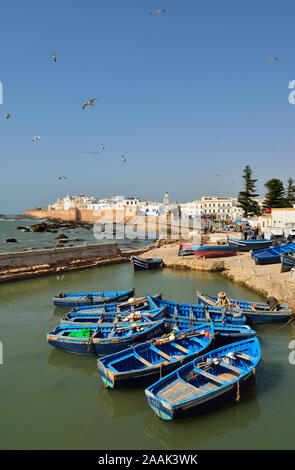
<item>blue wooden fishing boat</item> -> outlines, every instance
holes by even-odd
[[[138,297],[130,298],[128,301],[116,303],[109,303],[97,305],[83,306],[73,307],[70,311],[70,313],[80,314],[89,314],[112,313],[116,313],[134,311],[147,310],[157,308],[157,306],[154,302],[150,296],[144,296],[142,297]],[[162,295],[160,292],[159,294],[153,295],[153,298],[161,299]]]
[[[158,416],[165,420],[171,420],[198,415],[211,411],[219,407],[238,400],[254,381],[256,370],[261,362],[261,348],[257,338],[253,338],[244,341],[233,343],[210,352],[192,361],[154,383],[145,390],[146,397],[149,405]]]
[[[121,302],[130,298],[134,297],[135,289],[128,289],[130,290],[115,292],[101,292],[79,293],[61,293],[53,298],[54,305],[61,307],[72,308],[70,307],[81,306],[96,305],[113,302]]]
[[[263,250],[260,250],[256,252],[251,254],[251,255],[254,260],[256,264],[263,264],[261,265],[280,263],[281,261],[281,257],[280,259],[281,254],[293,252],[295,251],[295,243],[290,243],[292,244],[289,244],[278,246],[271,248]]]
[[[268,303],[256,302],[241,301],[233,299],[229,299],[232,308],[241,310],[243,314],[250,323],[274,323],[278,322],[287,321],[292,318],[293,314],[292,310],[285,304],[280,304],[279,310],[271,311]],[[218,299],[217,297],[209,296],[203,293],[197,292],[198,302],[203,305],[210,307],[214,307]]]
[[[272,241],[268,239],[262,239],[246,240],[233,238],[229,236],[227,236],[228,245],[234,246],[235,247],[240,251],[247,251],[264,249],[269,247],[272,245]]]
[[[144,387],[152,383],[171,372],[183,364],[190,361],[199,355],[204,353],[211,345],[213,338],[213,323],[208,324],[200,324],[199,326],[179,332],[172,332],[165,336],[133,347],[100,359],[97,363],[98,371],[105,385],[110,388],[129,387]]]
[[[160,258],[145,258],[147,259],[140,258],[136,256],[131,256],[130,260],[133,265],[135,271],[142,270],[148,270],[162,268],[163,266],[163,260]]]
[[[127,311],[119,313],[118,312],[110,313],[80,313],[70,312],[63,318],[61,320],[60,325],[77,325],[90,326],[106,324],[114,324],[119,325],[137,322],[143,322],[149,320],[155,321],[164,318],[164,308],[154,308],[156,309],[147,310]]]
[[[211,258],[222,257],[233,256],[237,254],[238,248],[231,245],[200,245],[193,248],[194,255],[198,258]]]
[[[96,356],[103,355],[107,355],[127,348],[135,344],[144,342],[151,338],[161,335],[165,328],[164,319],[156,322],[149,321],[132,324],[128,324],[123,326],[103,325],[85,328],[74,325],[64,325],[58,326],[47,334],[47,340],[49,344],[63,350],[71,353]]]
[[[239,341],[256,336],[256,331],[252,329],[249,325],[242,324],[238,325],[219,322],[213,322],[213,327],[215,340],[223,339],[221,340],[225,342]],[[165,325],[168,332],[172,330],[175,331],[180,331],[195,327],[200,323],[194,319],[192,320],[186,317],[178,316],[172,320],[166,318]]]
[[[245,324],[246,319],[240,309],[232,309],[230,310],[219,307],[206,307],[202,305],[194,305],[169,301],[152,297],[155,303],[159,307],[165,307],[165,317],[168,319],[174,319],[178,316],[187,318],[192,320],[194,319],[198,321],[205,322],[203,321],[223,322],[233,324]]]
[[[280,255],[281,265],[281,272],[285,272],[289,271],[293,268],[295,267],[295,251],[288,253],[284,253]]]

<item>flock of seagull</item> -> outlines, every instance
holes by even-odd
[[[88,101],[83,104],[82,109],[83,110],[84,110],[89,106],[95,106],[95,101],[97,101],[97,98],[90,98]],[[166,12],[166,10],[164,9],[161,9],[153,11],[149,14],[154,15],[161,14]],[[38,135],[37,135],[32,138],[33,143],[42,139],[42,137]],[[91,151],[87,152],[82,152],[86,154],[96,155],[100,155],[100,153],[96,151]],[[280,59],[276,57],[272,57],[263,61],[265,62],[269,62],[277,60],[279,60]],[[57,62],[58,57],[55,52],[52,54],[52,58],[54,62]],[[121,160],[125,163],[127,159],[126,155],[121,155]],[[59,176],[58,179],[60,180],[64,180],[68,177],[64,176]],[[6,113],[5,117],[9,119],[12,117],[10,113]],[[104,144],[101,144],[100,147],[101,150],[104,150],[105,148]],[[223,174],[218,172],[213,175],[216,176],[220,176]],[[244,117],[251,118],[249,114]]]

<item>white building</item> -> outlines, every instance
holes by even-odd
[[[202,206],[202,212],[203,216],[211,217],[212,216],[218,220],[231,220],[232,215],[233,198],[229,197],[219,197],[207,196],[201,198]]]

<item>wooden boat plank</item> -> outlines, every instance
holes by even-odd
[[[151,349],[152,349],[157,353],[162,356],[166,359],[171,362],[171,356],[168,355],[154,346],[153,344],[151,347]]]
[[[219,378],[225,381],[230,382],[234,379],[237,379],[237,376],[235,374],[229,373],[223,373],[218,375]]]
[[[204,369],[198,369],[197,372],[201,375],[202,375],[210,380],[214,381],[220,384],[220,385],[224,385],[224,380],[219,376],[221,375],[216,376],[203,370]]]
[[[227,363],[228,362],[222,361],[221,360],[220,365],[221,365],[225,368],[226,368],[240,375],[243,374],[244,370],[240,368],[239,368]]]
[[[235,354],[243,359],[245,359],[249,361],[253,362],[253,357],[250,356],[246,354],[239,351],[238,350]]]
[[[147,366],[150,367],[154,367],[155,365],[156,364],[152,364],[144,358],[138,355],[139,356],[135,356],[136,358],[137,359]]]
[[[189,349],[185,348],[182,346],[174,342],[172,342],[171,345],[178,349],[186,354],[189,352]]]
[[[195,397],[204,393],[203,391],[192,385],[180,379],[178,379],[172,383],[162,391],[158,395],[159,397],[164,399],[171,403],[173,403]]]

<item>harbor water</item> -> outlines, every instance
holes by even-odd
[[[67,311],[53,306],[52,299],[58,292],[120,290],[135,287],[137,295],[162,293],[164,298],[191,303],[196,303],[196,289],[214,295],[222,289],[231,297],[249,300],[262,300],[260,296],[234,284],[218,273],[204,273],[167,269],[135,273],[129,263],[0,285],[0,339],[3,349],[3,362],[0,366],[0,449],[121,449],[290,449],[294,447],[293,433],[295,416],[293,401],[293,391],[295,387],[295,366],[289,362],[289,343],[295,336],[293,323],[286,325],[260,325],[256,328],[262,347],[263,365],[256,377],[256,384],[240,401],[199,417],[170,422],[165,422],[156,417],[148,406],[142,389],[114,390],[105,389],[97,372],[95,358],[72,355],[53,348],[46,343],[46,333],[55,327]]]

